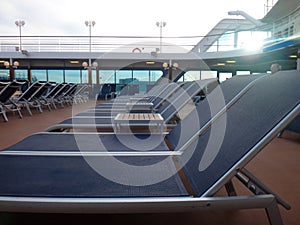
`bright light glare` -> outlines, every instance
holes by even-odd
[[[245,43],[245,47],[246,49],[251,51],[260,49],[263,45],[263,40],[256,40],[250,39]]]
[[[262,32],[256,31],[258,32],[245,31],[247,32],[241,32],[237,35],[239,35],[239,46],[250,51],[252,51],[260,49],[264,44],[264,41],[267,37],[268,39],[269,33],[267,32]]]

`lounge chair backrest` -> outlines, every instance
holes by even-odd
[[[133,95],[139,93],[139,85],[135,84],[126,84],[121,90],[119,95]]]
[[[275,74],[265,76],[260,79],[242,96],[221,116],[199,137],[196,144],[192,144],[185,150],[183,155],[177,158],[180,163],[193,190],[195,196],[210,196],[217,192],[222,186],[229,181],[239,168],[243,168],[258,152],[272,140],[285,125],[299,114],[300,108],[300,78],[297,71],[282,71]]]
[[[152,88],[145,93],[149,96],[153,96],[155,95],[166,88],[168,84],[161,84],[159,85],[155,85],[151,87]]]
[[[23,84],[24,83],[20,82],[12,81],[14,82],[10,82],[9,85],[6,86],[1,90],[0,95],[0,102],[4,103],[8,101],[13,95]]]
[[[72,88],[68,94],[73,96],[77,90],[79,86],[79,84],[74,84],[72,87]]]
[[[0,93],[1,91],[1,90],[5,88],[5,87],[9,85],[10,82],[0,82]]]
[[[86,90],[88,87],[88,85],[84,84],[80,84],[79,86],[78,84],[76,91],[75,90],[75,95],[79,95],[83,93],[85,90],[86,92]]]
[[[49,92],[45,97],[46,98],[51,98],[55,97],[55,96],[60,89],[61,89],[63,85],[64,84],[60,83],[58,84],[57,84],[51,88]]]
[[[43,83],[42,87],[37,91],[34,97],[37,99],[41,98],[42,96],[46,94],[49,89],[50,89],[52,85],[50,83],[46,82],[47,83]]]
[[[173,149],[179,150],[184,145],[198,132],[204,124],[205,124],[213,117],[233,99],[240,93],[247,90],[255,81],[264,75],[251,75],[249,76],[236,76],[223,82],[216,88],[209,93],[205,99],[201,101],[199,105],[173,129],[166,137],[166,138]]]
[[[164,101],[173,93],[178,89],[180,85],[176,83],[171,83],[167,85],[166,88],[163,89],[156,97],[157,98],[154,98],[152,102],[155,107],[153,108],[157,108],[157,106],[158,106]]]
[[[206,79],[208,80],[194,81],[192,82],[188,85],[183,85],[181,90],[179,87],[180,92],[179,90],[176,95],[174,94],[173,96],[168,99],[171,101],[169,101],[160,107],[158,111],[166,121],[168,121],[180,110],[190,101],[202,90],[212,83],[218,84],[217,83],[217,79]],[[175,100],[171,98],[174,96]]]
[[[70,84],[66,83],[63,83],[61,87],[54,95],[54,97],[59,97],[65,93],[70,87]]]
[[[186,90],[187,90],[196,83],[194,82],[185,82],[180,85],[180,88],[176,88],[178,89],[176,91],[172,93],[172,95],[168,97],[162,106],[158,109],[158,113],[161,113],[173,105],[171,104],[176,101],[180,96],[185,94]]]
[[[68,89],[67,87],[64,93],[63,92],[63,96],[66,96],[64,97],[71,95],[76,91],[77,85],[78,84],[69,84],[69,85]]]
[[[28,87],[26,91],[18,98],[18,101],[29,101],[33,99],[35,95],[38,91],[43,85],[42,83],[36,82],[34,83]]]

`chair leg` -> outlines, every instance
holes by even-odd
[[[8,122],[8,120],[5,110],[3,113],[2,111],[2,115],[5,122]]]
[[[279,209],[277,203],[276,199],[275,198],[271,205],[265,209],[269,222],[270,225],[283,225],[282,217],[281,217]]]
[[[48,110],[51,111],[51,105],[49,104],[47,104]]]
[[[232,181],[229,181],[229,182],[225,184],[225,186],[228,196],[237,196],[236,191],[235,189]]]
[[[29,104],[28,104],[26,101],[25,106],[27,110],[29,115],[32,116],[32,112],[31,112]]]
[[[8,120],[5,109],[0,103],[0,112],[2,115],[5,122],[8,122]]]
[[[18,109],[17,111],[20,119],[24,118],[23,117],[21,111],[21,109]]]

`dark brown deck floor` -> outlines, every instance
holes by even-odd
[[[72,215],[50,214],[16,214],[0,213],[0,225],[27,224],[35,224],[39,225],[52,224],[82,224],[86,225],[103,224],[108,225],[113,224],[148,225],[153,224],[157,225],[164,224],[180,225],[184,224],[189,225],[199,224],[214,225],[263,225],[268,223],[264,210],[221,211],[189,213],[163,214],[116,215]],[[300,135],[286,132],[282,138],[277,138],[270,143],[264,150],[251,161],[247,168],[256,176],[291,205],[292,209],[288,211],[284,209],[280,206],[281,213],[285,225],[300,225]],[[0,121],[0,150],[19,141],[25,137],[36,132],[42,131],[46,128],[72,115],[72,110],[78,112],[83,110],[88,107],[93,106],[95,102],[90,102],[71,107],[62,108],[50,111],[44,110],[42,114],[35,112],[31,118],[26,112],[23,112],[24,118],[20,119],[15,115],[9,114],[7,123]],[[249,192],[240,184],[235,180],[234,181],[238,194],[246,194]],[[217,194],[224,195],[226,191],[222,190]]]

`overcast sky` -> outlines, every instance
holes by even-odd
[[[22,30],[22,35],[88,35],[88,30],[84,23],[85,20],[94,20],[96,24],[92,31],[92,35],[118,35],[159,36],[159,28],[155,25],[157,21],[165,21],[167,24],[163,31],[163,36],[199,36],[204,35],[222,19],[227,18],[241,18],[243,17],[228,16],[226,12],[234,10],[242,10],[257,19],[261,19],[264,15],[264,6],[267,0],[182,0],[178,1],[154,0],[150,1],[134,0],[86,0],[82,1],[68,0],[2,0],[0,10],[0,35],[19,35],[18,30],[15,24],[15,20],[24,20],[26,23]]]

